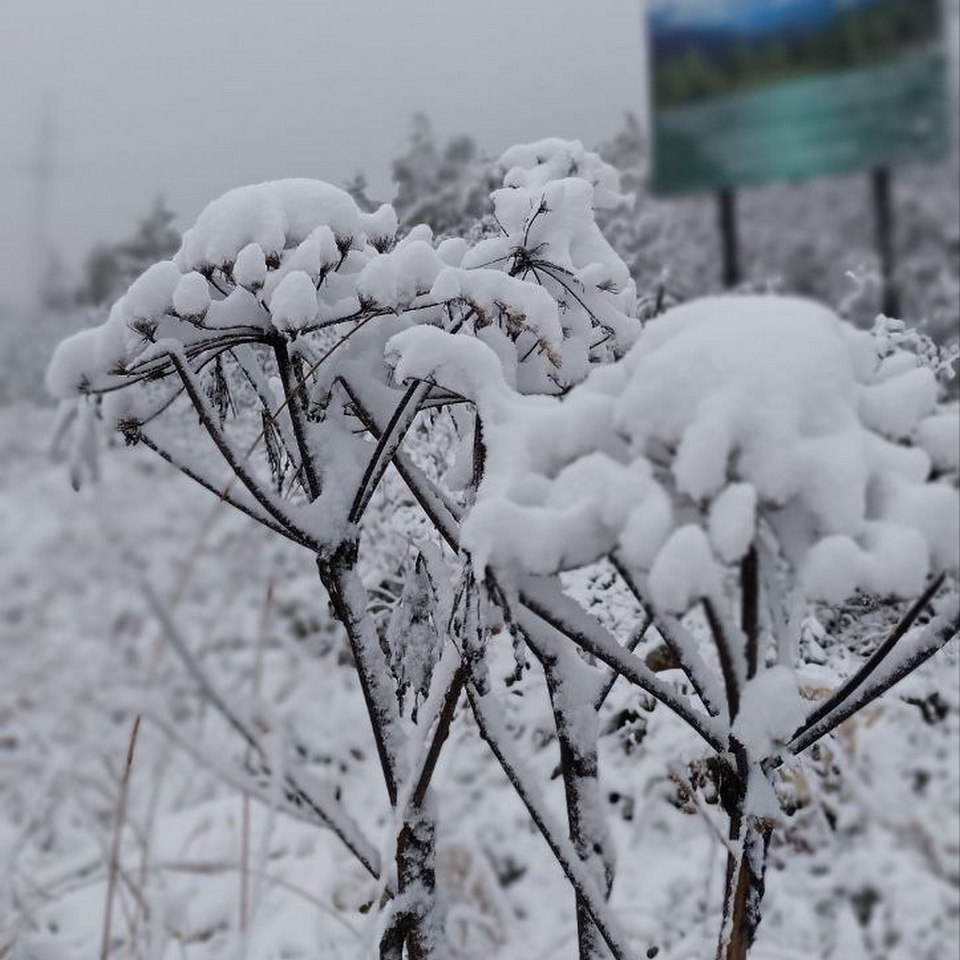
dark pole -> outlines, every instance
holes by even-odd
[[[892,177],[890,167],[875,167],[871,174],[877,248],[883,283],[883,314],[897,319],[900,315],[899,291],[895,276],[895,260],[893,240],[893,232]]]
[[[736,210],[736,195],[734,190],[730,188],[722,188],[717,192],[718,212],[718,224],[721,235],[723,262],[723,282],[726,289],[734,288],[740,281],[741,277],[740,270]]]

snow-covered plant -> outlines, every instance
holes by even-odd
[[[318,181],[292,180],[241,188],[212,203],[187,232],[174,259],[152,265],[114,305],[105,324],[64,341],[51,361],[46,382],[53,393],[86,412],[77,422],[91,423],[94,410],[131,443],[144,444],[223,500],[311,554],[336,617],[346,631],[371,725],[394,828],[386,860],[327,785],[322,789],[268,748],[256,719],[228,701],[198,663],[166,610],[153,606],[194,679],[254,752],[253,773],[282,784],[282,808],[332,829],[378,883],[386,909],[379,942],[382,957],[443,957],[443,933],[434,867],[435,812],[428,786],[464,686],[484,734],[513,780],[523,784],[484,696],[483,657],[498,594],[458,551],[459,523],[472,502],[484,471],[484,434],[475,415],[464,415],[466,396],[439,388],[437,376],[398,385],[384,359],[389,338],[420,325],[463,337],[497,360],[499,376],[521,395],[560,395],[585,378],[591,365],[622,356],[639,335],[634,284],[595,224],[594,209],[616,199],[616,174],[579,144],[551,140],[507,152],[505,185],[491,196],[500,235],[474,244],[458,238],[435,244],[429,227],[416,227],[400,237],[391,206],[364,213],[347,193]],[[561,740],[567,750],[572,844],[532,808],[576,890],[584,951],[601,935],[620,957],[631,955],[624,936],[607,916],[603,901],[613,873],[606,853],[599,874],[590,866],[602,851],[583,798],[596,787],[596,752],[584,751],[567,680],[587,668],[569,648],[548,643],[553,628],[528,629],[548,671]],[[382,636],[358,571],[360,539],[368,506],[392,464],[433,526],[434,551],[445,542],[447,563],[414,562]],[[458,488],[443,489],[404,443],[415,423],[437,409],[452,410],[461,439]],[[194,411],[194,431],[178,411]]]
[[[102,326],[63,342],[47,371],[50,390],[121,431],[128,442],[145,445],[234,507],[305,550],[347,635],[385,789],[389,836],[376,843],[344,808],[333,783],[319,784],[265,742],[262,724],[222,694],[162,606],[156,611],[196,683],[250,746],[252,772],[282,786],[281,808],[333,830],[378,885],[367,907],[382,912],[378,948],[385,959],[445,957],[444,926],[434,853],[438,812],[429,787],[454,716],[464,696],[476,725],[573,888],[581,960],[636,957],[636,947],[607,906],[616,866],[600,800],[597,716],[619,676],[678,715],[710,751],[715,787],[730,821],[730,858],[719,952],[725,960],[744,957],[759,922],[767,846],[780,816],[775,794],[782,774],[804,750],[935,652],[957,631],[957,596],[939,596],[957,566],[956,413],[938,409],[936,376],[922,343],[889,326],[863,334],[811,302],[766,296],[698,300],[640,326],[636,285],[597,225],[596,211],[621,203],[614,169],[576,143],[548,140],[507,151],[503,187],[491,194],[496,236],[435,240],[425,225],[401,235],[391,206],[364,213],[344,191],[315,181],[280,181],[232,191],[206,208],[172,260],[156,264],[135,281]],[[896,629],[850,678],[808,710],[796,680],[798,625],[805,601],[838,602],[857,591],[915,601]],[[544,678],[560,760],[567,821],[562,827],[508,726],[509,713],[491,661],[506,640],[522,675],[529,652]],[[372,601],[361,578],[362,552],[378,549],[369,507],[399,480],[419,506],[426,533],[400,564],[402,582]],[[567,573],[607,560],[643,615],[641,630],[619,637],[565,591]],[[667,680],[633,652],[647,631],[659,635],[681,674]],[[424,452],[423,427],[430,422],[443,453]]]
[[[960,421],[955,410],[938,411],[936,374],[927,357],[904,347],[924,343],[880,324],[873,334],[858,331],[813,302],[778,297],[723,297],[690,302],[649,323],[626,358],[596,370],[561,398],[523,397],[504,380],[498,358],[475,340],[424,326],[407,330],[388,343],[399,378],[434,378],[441,386],[474,400],[483,428],[485,467],[475,504],[462,523],[460,543],[535,648],[543,623],[668,705],[718,756],[714,785],[730,821],[730,849],[719,957],[744,958],[760,921],[767,848],[781,815],[776,792],[784,767],[956,637],[960,620],[956,590],[941,591],[960,561],[960,512],[955,479],[960,453]],[[849,678],[811,708],[804,703],[797,680],[799,617],[804,600],[838,603],[857,593],[913,601],[899,623]],[[561,593],[556,576],[605,558],[613,564],[664,640],[699,704],[664,684],[592,615]],[[572,658],[558,687],[579,703],[580,722],[598,700],[591,683],[572,679],[584,661]]]

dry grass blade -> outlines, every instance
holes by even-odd
[[[129,783],[137,744],[141,718],[139,714],[134,719],[128,744],[124,770],[121,778],[114,832],[111,848],[100,951],[99,956],[100,960],[107,960],[110,950],[113,904],[119,872],[123,828],[126,820],[127,802],[129,791]]]

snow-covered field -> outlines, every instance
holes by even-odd
[[[104,450],[100,481],[72,491],[65,466],[47,455],[55,417],[49,409],[13,405],[0,409],[0,955],[21,960],[86,960],[100,955],[108,887],[112,890],[112,956],[199,960],[245,956],[257,960],[369,956],[377,934],[377,890],[328,832],[276,811],[270,781],[258,786],[262,799],[242,799],[244,743],[202,702],[182,663],[171,654],[143,596],[144,580],[163,599],[220,689],[261,708],[274,741],[301,744],[314,777],[340,784],[349,811],[380,843],[388,840],[382,784],[367,763],[373,743],[343,638],[332,624],[310,558],[191,485],[145,451]],[[763,959],[944,960],[960,947],[960,711],[956,644],[844,730],[791,784],[799,807],[774,853],[756,958]],[[670,714],[619,683],[602,714],[603,793],[610,807],[618,867],[611,907],[636,944],[656,944],[664,960],[701,960],[714,950],[724,867],[723,823],[715,806],[685,803],[683,785],[701,748]],[[452,956],[512,960],[574,956],[576,937],[572,897],[523,810],[483,745],[468,711],[460,711],[437,776],[441,828],[437,863],[447,891]],[[557,761],[548,706],[533,670],[504,694],[515,735],[546,780]],[[142,717],[130,764],[125,810],[118,805],[135,714]],[[815,683],[819,641],[813,627],[807,634],[810,683]],[[572,584],[586,598],[605,575],[600,569]],[[549,795],[560,816],[562,789],[557,777]],[[514,666],[506,649],[501,674]]]

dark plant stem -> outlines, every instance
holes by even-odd
[[[306,487],[306,492],[311,502],[319,496],[321,487],[318,473],[307,441],[305,424],[306,416],[307,392],[303,379],[295,377],[286,343],[281,337],[274,343],[274,352],[284,393],[284,400],[290,417]],[[268,417],[271,411],[267,410]]]
[[[444,743],[447,738],[449,731],[463,687],[465,678],[465,667],[459,666],[447,691],[437,722],[436,728],[411,797],[411,804],[418,807],[423,803]]]
[[[736,770],[725,764],[720,790],[721,802],[729,817],[729,837],[732,849],[728,853],[725,880],[723,918],[716,956],[718,960],[745,960],[760,922],[767,854],[772,825],[751,815],[747,807],[751,760],[742,744],[731,736],[730,744]]]
[[[759,575],[759,562],[756,547],[752,544],[741,562],[741,625],[745,638],[746,674],[748,681],[757,674],[759,655],[759,596],[760,592]]]
[[[328,558],[318,557],[318,569],[337,618],[346,630],[372,729],[391,807],[397,808],[400,785],[407,771],[403,762],[406,738],[401,722],[396,693],[391,682],[375,627],[367,609],[366,593],[356,571],[357,543],[349,540]],[[381,939],[380,956],[391,960],[443,960],[443,940],[435,887],[435,818],[427,787],[449,724],[445,728],[441,728],[430,749],[437,754],[425,767],[414,790],[419,800],[406,804],[396,846],[397,892],[390,919]],[[451,719],[456,703],[455,696],[449,710]]]
[[[358,544],[348,541],[329,558],[318,557],[317,564],[321,581],[329,596],[335,615],[346,631],[371,725],[390,804],[396,807],[400,775],[398,768],[398,749],[403,740],[395,692],[390,686],[387,671],[377,635],[366,609],[365,593],[355,568]]]

